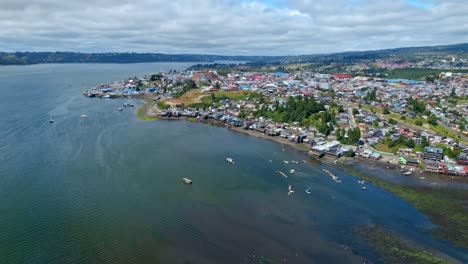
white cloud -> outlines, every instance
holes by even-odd
[[[191,1],[135,0],[131,1],[89,0],[75,1],[49,0],[0,0],[0,50],[7,51],[25,50],[34,51],[45,51],[66,50],[88,52],[128,51],[173,53],[236,54],[271,55],[282,55],[305,54],[411,46],[445,44],[468,42],[468,7],[463,0],[419,0],[420,6],[405,0],[313,0],[251,1],[219,0]]]

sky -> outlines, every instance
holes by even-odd
[[[67,51],[90,52],[147,52],[181,54],[260,55],[294,55],[382,49],[387,48],[452,44],[468,42],[468,0],[195,0],[129,0],[0,0],[0,51]]]

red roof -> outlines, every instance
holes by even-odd
[[[334,78],[339,79],[347,79],[352,78],[352,76],[348,74],[337,74],[333,75]]]

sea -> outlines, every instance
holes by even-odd
[[[363,239],[359,230],[375,225],[382,226],[418,247],[461,263],[468,262],[466,251],[430,236],[427,230],[435,227],[427,217],[403,200],[370,184],[362,191],[357,178],[308,157],[290,147],[223,128],[194,122],[178,121],[144,121],[137,118],[134,110],[144,102],[133,99],[110,99],[88,98],[82,95],[82,91],[102,84],[172,69],[182,70],[195,63],[143,63],[139,64],[49,64],[0,67],[0,263],[379,263],[380,259],[376,251]],[[333,181],[323,169],[329,170],[339,177],[340,183]],[[117,111],[125,103],[135,103],[135,107]],[[193,185],[183,184],[182,177],[193,179]],[[226,157],[234,158],[235,164],[226,163]],[[288,196],[288,185],[295,191]],[[284,172],[288,177],[280,176],[279,171]]]

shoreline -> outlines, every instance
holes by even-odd
[[[342,157],[338,159],[328,157],[324,157],[320,159],[314,159],[330,166],[336,167],[352,176],[370,183],[404,200],[430,219],[430,221],[438,226],[436,229],[427,231],[430,235],[438,239],[444,240],[462,248],[468,249],[468,211],[465,204],[468,200],[468,192],[464,189],[447,186],[430,186],[434,174],[427,172],[422,173],[420,177],[428,177],[428,185],[403,183],[394,182],[376,175],[370,171],[365,175],[361,172],[360,168],[356,166],[355,161],[364,161],[360,165],[365,166],[378,167],[377,170],[384,170],[389,163],[384,160],[373,161],[357,157]],[[137,113],[138,117],[143,120],[166,120],[196,122],[227,128],[233,131],[268,140],[292,147],[295,150],[306,154],[309,159],[312,158],[308,153],[309,148],[301,149],[296,146],[300,145],[306,146],[306,143],[299,144],[277,136],[273,137],[254,130],[246,130],[240,127],[234,127],[223,122],[211,119],[209,120],[202,120],[192,117],[166,117],[158,115],[153,107],[157,106],[156,102],[147,102],[138,108]],[[463,184],[467,183],[466,178],[458,177],[455,179]],[[390,163],[393,168],[387,171],[393,171],[401,167],[397,164]],[[453,178],[444,178],[442,181],[453,182]],[[368,164],[370,162],[376,166]]]
[[[224,122],[212,119],[202,120],[195,117],[188,117],[184,116],[176,117],[170,117],[160,116],[157,112],[157,103],[148,101],[137,109],[137,116],[143,120],[161,120],[180,121],[199,122],[204,124],[227,128],[234,131],[286,145],[291,147],[300,152],[306,153],[307,157],[320,161],[329,165],[336,165],[332,162],[337,160],[337,164],[345,164],[354,161],[362,161],[367,162],[381,166],[383,170],[394,171],[400,169],[401,165],[399,164],[392,163],[392,160],[396,159],[399,155],[394,155],[394,157],[383,155],[383,158],[379,160],[372,160],[358,156],[350,157],[343,157],[337,158],[326,156],[326,155],[320,158],[314,158],[307,154],[310,148],[308,143],[296,143],[287,139],[277,136],[270,136],[254,130],[247,130],[240,127],[236,127],[229,125]],[[410,176],[404,176],[407,177],[424,177],[428,180],[435,179],[442,181],[458,183],[468,183],[468,177],[450,176],[444,175],[426,171],[418,172],[422,169],[416,168],[417,170]],[[390,170],[385,167],[390,165]],[[410,168],[412,167],[406,166],[404,168]]]

